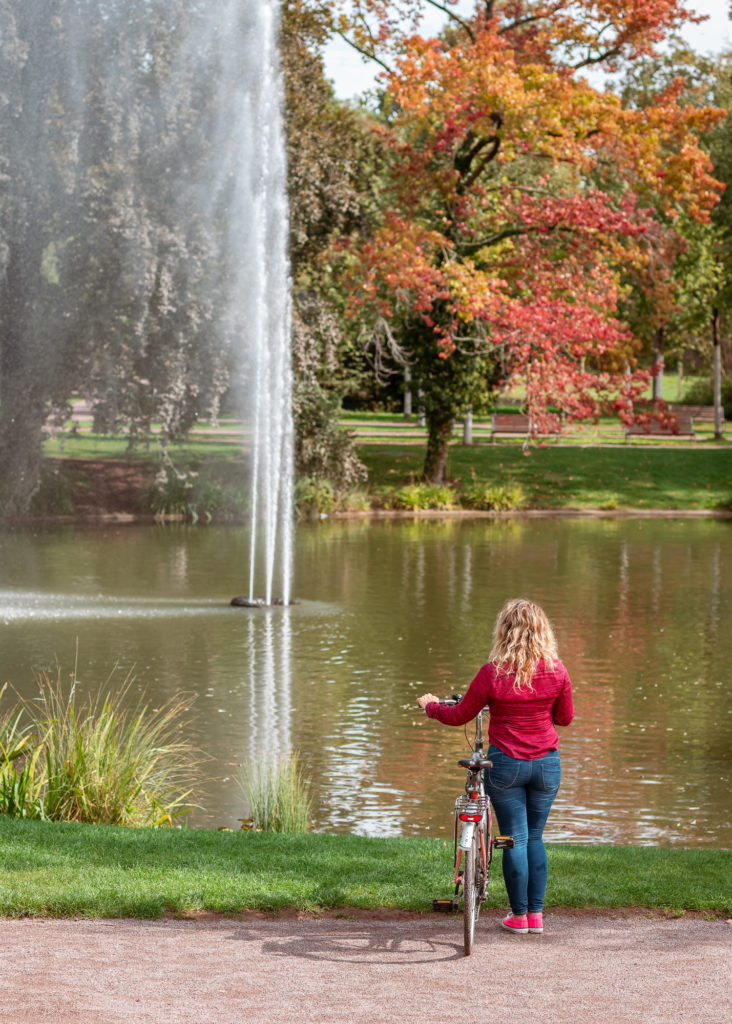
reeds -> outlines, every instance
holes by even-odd
[[[249,802],[252,829],[262,831],[291,832],[304,832],[308,830],[312,811],[312,799],[309,782],[306,778],[302,761],[298,751],[244,765],[244,786]]]
[[[60,668],[55,679],[43,672],[38,679],[40,694],[34,701],[21,701],[0,717],[0,813],[48,820],[121,825],[170,825],[194,806],[189,800],[201,757],[188,741],[181,738],[180,732],[191,701],[179,694],[155,709],[141,697],[131,701],[132,675],[127,675],[113,691],[108,678],[105,691],[79,702],[75,673],[68,688],[62,684]]]
[[[23,724],[23,709],[17,707],[0,714],[0,812],[17,817],[28,817],[33,818],[42,816],[42,775],[37,770],[37,763],[42,751],[41,746],[35,743],[31,723]],[[0,704],[3,699],[8,686],[7,682],[0,689]]]

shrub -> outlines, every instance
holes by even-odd
[[[168,516],[183,517],[194,522],[209,521],[214,518],[231,520],[241,519],[246,515],[250,506],[250,499],[238,474],[228,463],[222,466],[205,467],[201,474],[192,469],[180,470],[169,464],[164,465],[142,492],[141,503],[143,508],[158,516]]]
[[[336,506],[339,511],[355,512],[360,511],[369,511],[371,507],[371,500],[369,494],[365,491],[357,488],[338,495],[336,501]]]
[[[338,490],[345,490],[366,479],[366,470],[357,453],[355,445],[355,434],[340,424],[340,401],[338,396],[325,392],[314,380],[302,380],[296,385],[293,400],[295,426],[295,461],[297,472],[307,477],[331,480]]]
[[[703,378],[695,381],[687,390],[684,396],[683,404],[692,405],[714,405],[714,395],[713,380],[709,378]],[[732,376],[723,376],[721,384],[721,396],[725,419],[732,419]]]
[[[507,511],[521,508],[525,502],[525,496],[520,485],[512,482],[502,485],[488,485],[474,480],[461,491],[460,502],[463,507],[479,510]]]
[[[305,778],[303,765],[298,752],[281,755],[274,763],[270,759],[244,766],[245,785],[251,816],[251,827],[256,830],[280,832],[306,832],[309,826],[312,809],[312,800],[309,781]]]
[[[387,493],[381,501],[385,508],[417,511],[429,509],[448,510],[455,507],[455,496],[450,487],[442,485],[420,484],[411,484]]]
[[[65,474],[58,469],[42,466],[40,474],[39,486],[31,501],[30,510],[33,515],[74,515],[76,510],[73,499],[71,483]]]
[[[328,514],[333,511],[336,505],[336,496],[333,484],[328,480],[311,476],[304,476],[297,479],[295,489],[295,503],[296,511],[299,516],[316,516],[322,513]]]
[[[157,515],[189,515],[191,510],[195,473],[179,472],[169,465],[162,468],[155,477],[145,488],[142,494],[141,499],[143,506]]]

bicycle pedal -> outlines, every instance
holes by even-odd
[[[435,899],[433,901],[432,908],[434,912],[451,913],[457,911],[457,905],[453,899]]]
[[[492,844],[494,849],[512,849],[515,845],[515,841],[513,836],[505,836],[499,835],[494,837]]]

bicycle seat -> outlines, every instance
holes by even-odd
[[[471,758],[463,758],[458,761],[458,766],[466,768],[480,769],[491,768],[493,763],[487,759],[474,760]]]

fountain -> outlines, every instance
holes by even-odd
[[[238,397],[251,469],[251,540],[248,566],[242,565],[250,602],[291,602],[293,451],[290,348],[290,288],[282,81],[278,47],[280,0],[142,0],[54,0],[50,3],[9,0],[0,6],[3,53],[0,124],[10,141],[0,160],[2,179],[12,186],[0,207],[0,293],[13,330],[2,330],[1,345],[4,417],[17,433],[4,446],[21,452],[37,443],[54,410],[60,424],[67,420],[69,395],[79,393],[89,400],[98,430],[114,433],[128,424],[139,438],[148,435],[152,421],[162,422],[161,442],[183,435],[201,415],[215,417],[227,388]]]
[[[221,101],[218,106],[223,160],[219,173],[221,181],[231,183],[228,211],[228,250],[236,255],[228,315],[234,335],[238,324],[244,345],[241,373],[245,400],[245,421],[250,429],[251,489],[249,588],[247,596],[234,598],[231,604],[250,608],[291,603],[293,472],[293,428],[291,407],[290,318],[290,288],[287,234],[289,221],[283,122],[283,92],[278,49],[279,0],[226,0],[219,15],[219,40],[223,43]],[[244,25],[242,53],[231,42]],[[277,580],[281,596],[275,601],[272,594]],[[256,596],[258,586],[263,586],[263,597]]]
[[[289,217],[286,188],[286,165],[283,123],[283,93],[278,52],[278,0],[249,0],[248,11],[253,23],[249,38],[250,72],[242,82],[237,61],[234,65],[229,99],[237,128],[232,134],[230,156],[235,181],[230,228],[236,233],[231,242],[242,250],[241,230],[245,241],[233,291],[237,302],[236,317],[245,328],[249,370],[245,377],[245,394],[249,397],[246,419],[251,431],[251,493],[249,590],[246,598],[234,598],[231,604],[252,607],[291,603],[293,472],[293,428],[291,407],[290,320],[290,286],[287,241]],[[263,578],[264,596],[255,597],[258,569]],[[242,4],[231,0],[227,6],[234,21]],[[281,596],[273,600],[274,579],[278,578]]]

